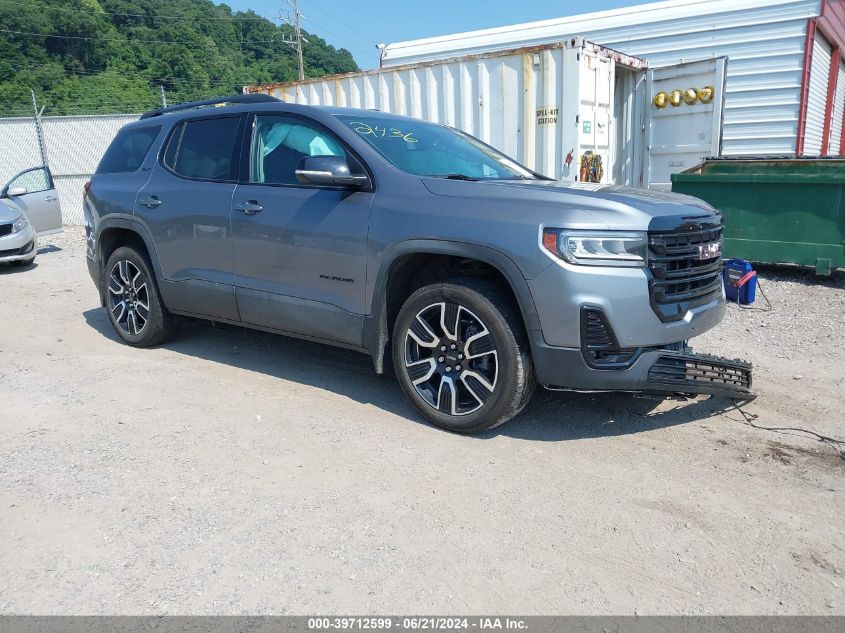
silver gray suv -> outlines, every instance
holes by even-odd
[[[519,414],[538,382],[549,389],[724,395],[751,398],[751,370],[746,363],[693,354],[685,341],[717,325],[725,312],[721,253],[722,225],[719,213],[695,198],[608,186],[564,184],[539,175],[477,139],[452,128],[375,111],[287,104],[265,95],[246,95],[155,110],[118,132],[86,189],[84,201],[89,269],[116,332],[131,346],[158,345],[172,335],[178,316],[199,317],[318,341],[369,353],[379,374],[392,365],[403,391],[428,421],[452,431],[471,434],[500,424]]]

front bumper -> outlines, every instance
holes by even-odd
[[[584,305],[596,306],[607,318],[622,348],[633,348],[666,345],[691,339],[713,328],[722,321],[726,308],[724,290],[719,290],[699,304],[689,307],[681,317],[670,322],[662,322],[650,303],[649,272],[642,268],[576,266],[560,260],[554,260],[553,264],[528,282],[542,329],[545,343],[554,347],[577,348],[581,345],[579,313]]]
[[[549,346],[539,332],[534,332],[531,341],[534,366],[539,380],[548,389],[592,392],[615,391],[661,394],[706,394],[748,400],[756,397],[752,391],[752,368],[749,363],[693,353],[682,346],[645,348],[639,351],[634,361],[628,367],[618,368],[598,369],[589,365],[582,350]]]
[[[0,237],[0,263],[5,263],[28,260],[34,257],[37,246],[36,234],[31,226],[27,225],[23,230],[6,236]]]
[[[574,265],[550,255],[553,263],[528,282],[542,328],[530,333],[533,358],[538,380],[549,389],[584,391],[619,391],[668,394],[706,394],[751,400],[751,366],[745,362],[692,353],[685,342],[716,326],[723,318],[726,306],[718,258],[698,259],[698,243],[710,244],[718,231],[695,232],[681,231],[655,234],[649,255],[656,263],[647,267],[607,267]]]

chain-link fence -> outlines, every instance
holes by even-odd
[[[93,174],[100,159],[120,127],[139,118],[138,114],[114,114],[110,115],[59,116],[51,117],[0,118],[0,187],[23,169],[44,164],[50,167],[59,196],[64,225],[79,225],[83,224],[82,203],[82,193],[84,182]],[[44,144],[39,143],[39,129]]]

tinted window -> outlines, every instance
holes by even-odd
[[[41,167],[26,171],[18,175],[9,182],[6,187],[7,189],[22,188],[26,190],[26,193],[34,193],[48,190],[53,187],[50,175],[46,168]]]
[[[409,173],[422,176],[449,177],[465,177],[477,179],[531,179],[536,177],[533,173],[513,160],[465,133],[451,128],[414,119],[393,118],[378,116],[345,116],[337,116],[357,134],[397,167]]]
[[[318,127],[297,118],[281,116],[262,116],[258,115],[254,122],[250,159],[250,182],[257,183],[286,184],[298,184],[295,172],[303,158],[310,156],[344,156],[350,163],[350,169],[354,172],[363,173],[355,160],[350,158],[340,142],[332,135]]]
[[[230,171],[232,165],[240,117],[225,117],[188,121],[180,125],[173,133],[164,156],[165,164],[178,174],[190,178],[214,180],[227,180],[231,178]]]
[[[121,129],[118,133],[101,160],[96,173],[103,174],[135,171],[139,169],[151,146],[160,131],[160,126],[150,126],[151,127]]]

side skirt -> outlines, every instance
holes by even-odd
[[[307,335],[260,325],[248,323],[242,321],[226,319],[200,314],[177,310],[170,310],[171,314],[207,321],[214,323],[222,323],[270,333],[327,345],[350,350],[370,355],[370,350],[357,346],[341,342]]]

